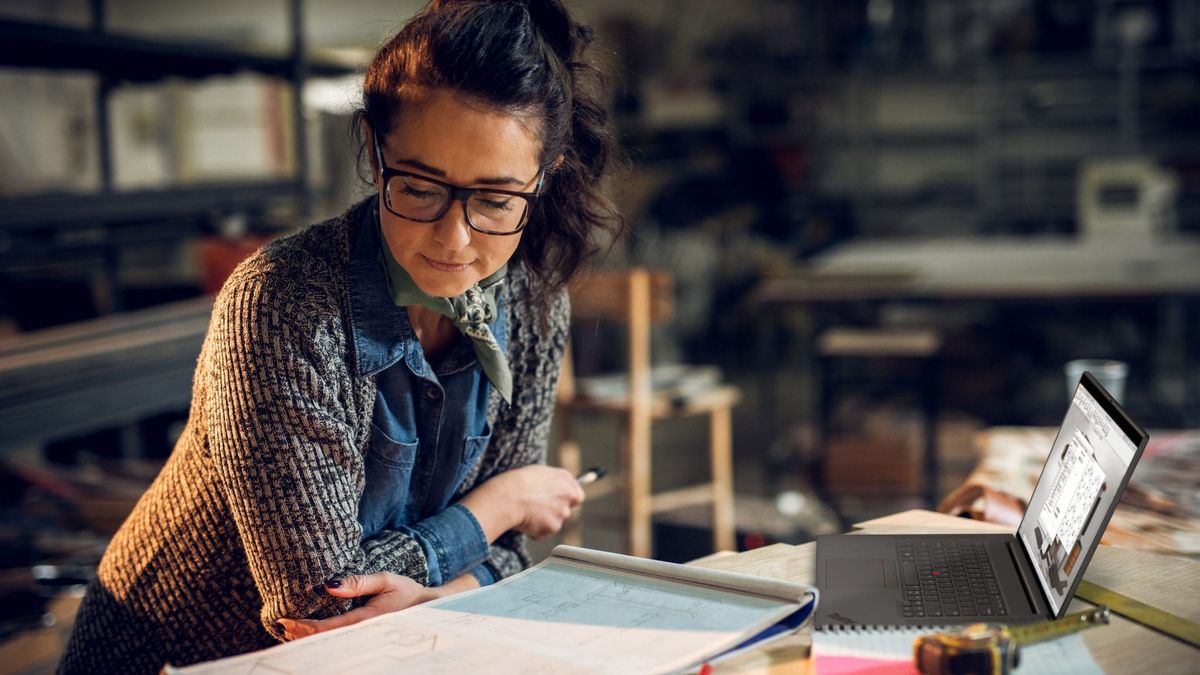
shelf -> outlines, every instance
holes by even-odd
[[[863,190],[860,195],[862,205],[869,208],[886,209],[898,209],[933,207],[951,207],[972,208],[978,206],[980,197],[974,186],[945,184],[931,184],[909,190],[885,189]]]
[[[1120,54],[1115,50],[1096,51],[1089,49],[1081,51],[1062,53],[1033,53],[1007,61],[1001,57],[991,57],[977,61],[965,60],[950,67],[940,67],[925,63],[910,63],[875,60],[867,60],[842,67],[809,67],[799,71],[813,79],[822,78],[844,81],[851,78],[871,80],[959,82],[969,84],[992,78],[1004,82],[1032,80],[1110,77],[1116,75],[1121,67]],[[1168,48],[1153,48],[1142,51],[1137,62],[1137,70],[1142,73],[1180,72],[1185,73],[1193,71],[1200,62],[1196,57],[1177,53]]]
[[[51,227],[92,227],[102,224],[143,220],[162,220],[237,209],[262,209],[276,203],[301,198],[305,193],[304,187],[296,180],[265,180],[252,182],[208,183],[190,187],[165,189],[83,194],[44,194],[0,200],[0,231],[36,230]]]
[[[104,33],[82,29],[0,19],[0,66],[32,68],[67,69],[98,72],[117,80],[146,82],[173,76],[195,78],[246,71],[286,78],[293,77],[297,65],[291,57],[204,45],[168,42]],[[336,76],[356,72],[354,65],[325,57],[304,60],[308,76]]]
[[[933,146],[975,144],[979,143],[979,133],[972,129],[933,129],[923,130],[875,130],[856,134],[848,131],[837,131],[821,135],[818,143],[832,147],[853,147],[863,144],[879,148],[900,149],[913,148],[917,149]]]

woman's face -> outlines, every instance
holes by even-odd
[[[433,89],[405,107],[381,145],[383,161],[388,167],[462,187],[483,187],[522,192],[535,192],[540,172],[539,161],[540,143],[522,117],[464,105],[452,91]],[[521,240],[521,233],[502,236],[485,234],[469,228],[461,201],[454,200],[442,218],[434,222],[417,222],[402,218],[381,205],[379,211],[385,239],[395,259],[425,293],[440,297],[456,296],[500,268],[511,258]],[[375,167],[375,190],[382,192],[381,171]]]

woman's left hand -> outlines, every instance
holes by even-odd
[[[326,583],[325,589],[329,594],[342,598],[352,598],[369,595],[373,597],[363,606],[334,617],[319,620],[281,618],[278,623],[283,627],[286,637],[290,640],[349,625],[390,612],[398,611],[438,597],[436,590],[421,585],[410,578],[389,572],[380,572],[375,574],[347,577]]]

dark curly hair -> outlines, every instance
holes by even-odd
[[[542,145],[540,160],[547,177],[517,253],[532,274],[542,279],[546,294],[561,288],[597,250],[600,234],[618,235],[624,223],[612,203],[600,191],[599,184],[614,156],[613,136],[601,95],[604,85],[600,71],[583,59],[583,53],[594,37],[590,28],[574,22],[559,0],[433,0],[379,49],[366,71],[361,108],[355,111],[352,130],[359,150],[360,168],[367,150],[362,121],[382,136],[390,132],[401,109],[417,89],[449,88],[484,106],[532,119]]]

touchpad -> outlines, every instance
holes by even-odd
[[[894,560],[884,559],[831,559],[826,561],[825,578],[827,588],[891,588],[897,586],[895,566]]]

